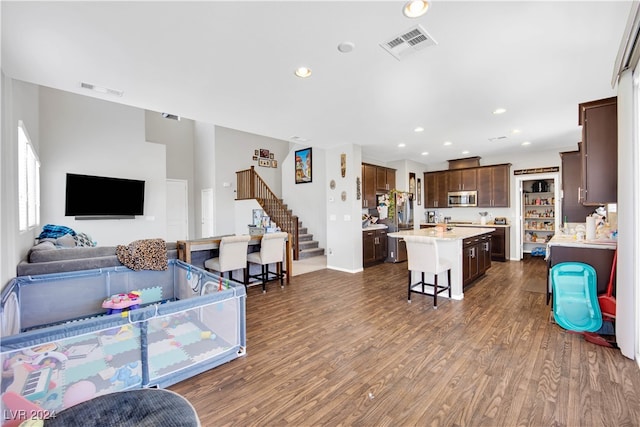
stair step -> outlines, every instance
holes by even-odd
[[[308,241],[313,239],[313,235],[311,234],[299,234],[298,240],[301,242],[304,241]]]
[[[305,227],[299,227],[299,235],[308,234],[308,229]]]
[[[309,249],[301,250],[299,253],[299,259],[304,259],[319,256],[324,255],[324,249],[322,248],[312,248],[314,249]]]
[[[309,240],[307,241],[301,241],[299,242],[299,246],[300,250],[304,250],[313,248],[317,248],[319,247],[319,243],[317,241]]]

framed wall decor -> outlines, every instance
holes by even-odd
[[[260,158],[262,158],[269,159],[270,155],[270,153],[268,149],[261,149],[259,150],[260,156],[259,154]]]
[[[306,183],[312,183],[312,148],[307,148],[305,149],[295,151],[295,184]]]
[[[268,167],[272,166],[271,165],[271,161],[270,160],[261,158],[259,161],[259,166]]]
[[[277,160],[273,160],[269,161],[271,162],[271,167],[273,168],[277,168]]]

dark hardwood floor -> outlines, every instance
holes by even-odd
[[[550,308],[545,303],[545,262],[534,257],[521,262],[493,263],[486,276],[466,290],[464,301],[440,300],[436,311],[429,296],[413,295],[411,305],[406,300],[406,263],[377,265],[357,274],[323,270],[294,277],[285,290],[273,281],[264,295],[259,287],[250,287],[247,299],[247,355],[170,387],[190,400],[196,409],[204,426],[239,425],[280,426],[284,425],[307,426],[329,425],[390,426],[434,425],[443,426],[640,426],[640,370],[635,362],[622,356],[618,350],[594,345],[550,322]]]

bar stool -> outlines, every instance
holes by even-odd
[[[247,256],[248,263],[257,264],[261,266],[261,275],[249,275],[250,278],[256,278],[262,280],[263,293],[266,292],[266,284],[269,279],[269,274],[273,275],[270,279],[280,279],[280,285],[284,288],[284,274],[283,268],[285,240],[287,237],[288,233],[284,232],[277,232],[264,234],[261,240],[261,247],[259,252],[249,253]],[[269,264],[277,264],[277,271],[269,271]]]
[[[439,257],[437,240],[428,236],[415,236],[410,235],[402,237],[406,243],[408,263],[408,302],[411,302],[411,293],[415,293],[427,295],[432,295],[425,290],[425,285],[433,288],[434,309],[437,309],[437,295],[443,291],[448,290],[448,295],[451,299],[451,273],[452,263],[448,260]],[[447,272],[447,285],[445,286],[438,283],[438,275],[444,272]],[[412,284],[412,271],[421,272],[421,279],[419,282]],[[434,278],[434,284],[425,283],[425,273],[433,274]]]
[[[219,256],[215,258],[207,259],[204,264],[206,270],[219,272],[223,278],[225,272],[229,272],[229,279],[237,282],[239,281],[233,279],[233,270],[243,269],[243,279],[241,283],[246,286],[247,282],[247,257],[248,243],[251,239],[251,235],[240,235],[238,236],[230,236],[222,237],[219,246]]]

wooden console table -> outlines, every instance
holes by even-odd
[[[177,258],[191,265],[191,252],[205,250],[218,249],[221,240],[223,236],[219,236],[215,237],[190,240],[177,240]],[[285,244],[285,273],[287,285],[289,284],[293,266],[292,261],[291,235],[289,232]],[[259,245],[263,235],[253,235],[248,245]]]

